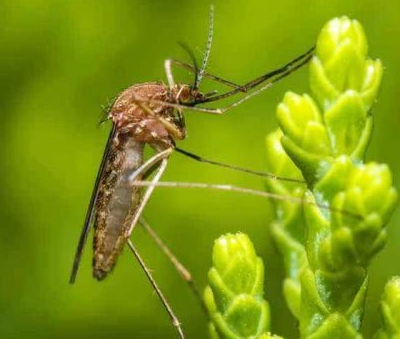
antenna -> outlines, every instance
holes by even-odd
[[[207,43],[201,67],[198,72],[197,79],[194,88],[198,88],[203,77],[209,58],[211,50],[213,34],[214,22],[214,5],[210,5],[209,20],[209,27],[208,34]]]
[[[186,43],[182,42],[178,42],[179,45],[186,51],[190,58],[193,64],[194,72],[194,88],[196,88],[196,84],[199,82],[198,79],[199,69],[197,61],[192,49]]]

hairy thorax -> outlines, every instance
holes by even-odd
[[[173,102],[174,100],[168,88],[165,84],[161,83],[151,82],[132,86],[123,91],[116,100],[110,112],[110,116],[116,125],[119,132],[123,134],[128,133],[139,142],[154,144],[165,143],[166,145],[170,144],[169,132],[159,118],[161,117],[172,123],[173,113],[174,108],[165,105],[164,102]]]

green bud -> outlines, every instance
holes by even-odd
[[[385,226],[397,202],[397,193],[392,184],[391,174],[389,168],[385,165],[380,165],[373,163],[365,165],[360,165],[353,168],[348,177],[345,189],[334,197],[332,202],[332,206],[336,211],[345,210],[361,216],[361,220],[343,213],[335,212],[332,221],[332,258],[335,262],[335,266],[341,267],[357,263],[366,267],[371,259],[385,244],[387,235]]]
[[[380,308],[382,328],[375,337],[375,339],[400,339],[400,277],[393,277],[386,285],[382,298]]]
[[[306,95],[301,96],[291,92],[286,93],[282,102],[278,105],[276,114],[283,132],[290,137],[292,141],[298,145],[303,149],[313,154],[322,155],[328,155],[331,153],[330,144],[326,130],[323,124],[321,114],[317,106],[312,99],[312,98],[305,94]]]
[[[253,245],[247,235],[240,233],[234,235],[230,234],[223,236],[216,240],[213,252],[213,272],[217,272],[218,276],[225,282],[226,286],[234,293],[252,293],[252,291],[258,293],[260,288],[262,290],[262,281],[260,282],[263,267],[259,268],[260,262],[256,255]]]
[[[397,194],[395,189],[392,185],[392,177],[388,166],[383,164],[370,163],[365,165],[361,165],[354,168],[348,180],[347,190],[347,194],[358,196],[362,196],[363,207],[358,204],[353,208],[360,214],[367,215],[373,213],[377,213],[381,216],[382,224],[386,222],[396,200]],[[350,205],[350,202],[345,202]]]
[[[209,285],[205,291],[204,298],[212,323],[210,330],[212,337],[224,339],[255,338],[268,331],[270,319],[268,303],[263,298],[263,288],[264,270],[262,260],[256,254],[252,243],[246,234],[239,233],[235,235],[229,234],[221,237],[215,241],[213,252],[213,266],[208,273]]]
[[[348,17],[344,16],[339,18],[335,18],[329,21],[322,29],[319,36],[317,44],[317,52],[323,63],[327,63],[334,55],[336,50],[341,46],[352,42],[353,47],[362,58],[365,58],[367,54],[367,40],[362,26],[355,20],[350,20]]]
[[[379,60],[373,61],[366,58],[368,49],[365,34],[361,25],[355,20],[351,20],[346,17],[342,17],[333,19],[326,24],[322,30],[318,39],[316,57],[311,61],[310,76],[311,88],[319,103],[325,110],[330,108],[343,92],[350,90],[354,90],[360,93],[365,110],[368,111],[372,105],[379,87],[382,75],[382,66]]]
[[[322,30],[318,39],[316,55],[310,63],[310,84],[318,104],[309,96],[305,94],[301,96],[290,92],[286,94],[282,102],[277,108],[277,117],[284,135],[282,142],[284,149],[300,169],[310,188],[321,178],[332,163],[334,158],[344,155],[350,156],[353,161],[358,162],[362,161],[371,136],[372,128],[372,118],[368,113],[375,100],[380,85],[382,73],[382,66],[379,60],[375,61],[366,58],[367,54],[367,44],[364,32],[359,22],[342,17],[331,20]]]
[[[305,206],[305,214],[308,227],[308,234],[307,249],[309,262],[314,267],[321,267],[329,271],[337,271],[346,269],[353,265],[360,265],[366,268],[370,260],[385,244],[387,235],[385,225],[397,202],[397,193],[392,184],[391,173],[387,166],[373,163],[365,165],[354,165],[349,157],[343,156],[338,158],[325,175],[315,186],[313,194],[318,197],[318,201],[333,209],[333,214],[328,210],[324,210],[314,205],[316,201],[312,194],[308,193],[307,198],[313,203]]]

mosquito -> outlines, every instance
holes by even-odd
[[[86,241],[92,224],[94,228],[93,252],[93,276],[99,280],[105,279],[115,265],[123,248],[127,244],[147,276],[168,313],[181,338],[185,338],[178,320],[130,238],[136,225],[141,224],[171,260],[177,270],[187,282],[192,283],[190,272],[179,262],[146,221],[142,218],[142,213],[156,186],[162,186],[161,178],[167,166],[169,157],[176,151],[194,160],[271,178],[304,183],[295,179],[279,177],[271,173],[256,171],[207,159],[176,147],[175,141],[184,139],[186,135],[185,121],[183,111],[187,110],[220,115],[262,92],[307,63],[313,55],[314,47],[282,67],[254,79],[241,86],[205,71],[211,50],[213,31],[213,6],[210,10],[210,20],[207,43],[201,66],[199,67],[192,51],[183,44],[192,61],[193,65],[168,58],[164,64],[168,85],[161,82],[150,82],[132,85],[121,93],[110,108],[107,118],[112,121],[112,126],[99,169],[81,233],[69,282],[74,283]],[[183,68],[194,74],[194,81],[192,85],[175,83],[171,66]],[[199,87],[204,77],[230,88],[220,95],[215,91],[208,93],[201,92]],[[202,105],[239,95],[243,96],[224,108],[211,108]],[[155,150],[155,154],[145,161],[144,156],[144,146],[149,146]],[[151,181],[145,182],[149,175],[153,175]],[[224,187],[208,187],[216,189],[228,189]],[[270,193],[269,198],[275,198]]]

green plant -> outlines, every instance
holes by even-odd
[[[330,20],[322,30],[317,42],[316,53],[310,64],[310,80],[311,94],[298,95],[289,91],[276,109],[280,129],[266,138],[268,169],[277,175],[305,180],[305,185],[273,180],[267,182],[269,189],[276,194],[290,195],[303,199],[304,204],[295,204],[291,201],[274,201],[276,219],[271,228],[276,245],[283,257],[286,275],[283,285],[283,292],[289,308],[298,321],[301,338],[362,338],[360,331],[368,282],[368,267],[372,259],[384,247],[387,236],[386,225],[397,200],[397,194],[392,182],[390,170],[386,165],[364,162],[365,153],[371,137],[373,121],[371,110],[378,92],[382,75],[382,62],[367,58],[367,41],[362,27],[357,21],[343,17]],[[223,236],[216,242],[213,254],[213,266],[209,274],[209,286],[206,290],[205,299],[211,318],[211,330],[213,338],[268,338],[269,323],[267,302],[262,299],[262,262],[256,256],[250,241],[244,234]],[[376,338],[400,338],[400,285],[398,277],[387,284],[383,298],[381,309],[383,325]]]
[[[400,277],[393,277],[386,285],[382,298],[380,307],[382,323],[382,329],[376,334],[375,339],[400,339]]]
[[[236,339],[251,337],[261,337],[269,330],[270,324],[269,304],[263,298],[264,268],[262,260],[256,254],[253,245],[246,234],[229,234],[216,239],[213,251],[213,265],[208,274],[209,284],[205,291],[205,302],[211,316],[210,332],[213,339],[222,338]]]

